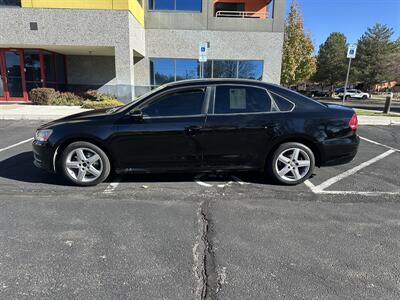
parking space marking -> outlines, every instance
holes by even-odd
[[[212,187],[213,185],[206,183],[200,180],[205,174],[200,174],[198,175],[194,178],[194,180],[195,182],[200,185],[206,187]]]
[[[387,145],[385,145],[381,143],[359,136],[361,137],[359,138],[367,142],[377,145],[384,147],[388,149],[394,150],[395,151],[400,152],[400,149],[397,149]]]
[[[30,138],[30,139],[25,140],[9,146],[4,148],[0,149],[0,152],[4,152],[5,151],[16,147],[29,142],[33,141],[34,138]]]
[[[231,178],[239,184],[242,185],[249,185],[250,183],[245,182],[241,180],[241,179],[237,177],[232,175]]]
[[[361,164],[336,176],[329,179],[319,185],[315,187],[315,190],[325,190],[325,189],[349,176],[350,176],[363,169],[379,161],[392,154],[396,152],[395,150],[388,150],[380,155]]]
[[[243,181],[239,178],[233,175],[231,175],[230,178],[234,180],[222,184],[218,184],[217,187],[222,188],[230,186],[234,183],[238,183],[240,185],[247,185],[251,184]],[[201,178],[207,174],[199,174],[195,176],[194,181],[198,184],[205,187],[213,187],[214,185],[202,181]]]
[[[116,189],[119,186],[120,182],[120,178],[119,178],[114,181],[115,182],[110,183],[104,191],[103,194],[112,194]]]

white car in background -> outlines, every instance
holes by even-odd
[[[368,93],[363,92],[359,90],[353,89],[348,89],[346,92],[345,99],[347,100],[352,98],[357,99],[361,99],[365,100],[370,98],[370,94]],[[341,98],[343,98],[343,92],[342,92],[337,95]]]

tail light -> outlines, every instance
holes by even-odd
[[[357,130],[358,124],[358,119],[356,114],[354,113],[352,117],[349,122],[349,126],[352,130],[356,131],[354,130]]]

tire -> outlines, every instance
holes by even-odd
[[[348,96],[345,96],[345,100],[349,100],[350,98],[349,94]]]
[[[268,161],[268,169],[270,174],[276,182],[287,185],[297,185],[307,180],[313,173],[315,166],[315,157],[310,148],[300,143],[284,143],[277,148]],[[297,157],[293,157],[293,155],[297,155]]]
[[[104,181],[110,174],[111,167],[109,159],[103,150],[91,143],[87,142],[74,142],[66,147],[61,156],[61,170],[64,177],[74,185],[83,186],[94,186]]]
[[[369,98],[365,95],[363,96],[362,97],[363,100],[367,100]]]

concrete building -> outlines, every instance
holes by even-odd
[[[198,46],[200,42],[209,42],[208,60],[204,65],[204,77],[228,77],[251,78],[278,83],[280,79],[285,7],[285,0],[19,0],[0,0],[0,101],[29,101],[28,94],[31,89],[37,87],[52,87],[59,90],[78,90],[97,89],[127,101],[158,85],[175,80],[199,78],[201,69],[198,60]]]

